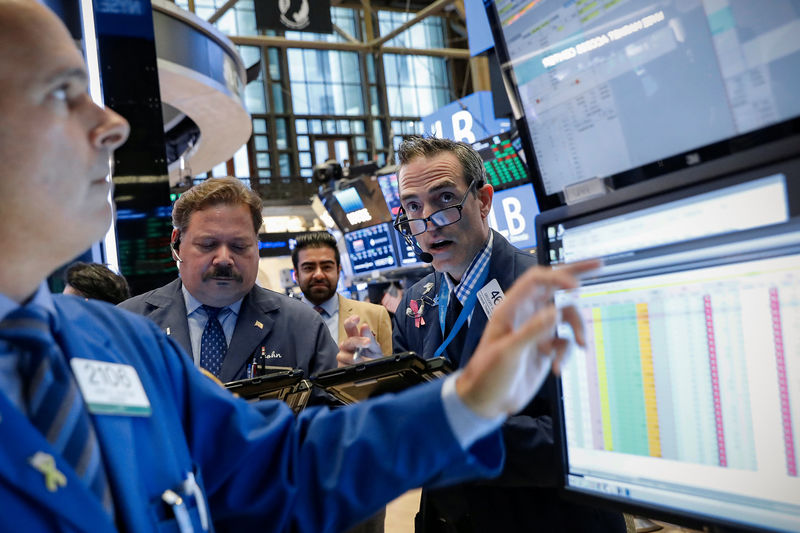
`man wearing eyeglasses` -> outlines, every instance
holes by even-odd
[[[455,368],[463,368],[474,352],[492,311],[515,280],[536,263],[535,257],[512,246],[503,236],[489,228],[488,219],[494,190],[486,181],[486,173],[480,156],[468,145],[445,139],[413,137],[403,142],[398,151],[399,164],[398,183],[402,208],[394,224],[423,260],[431,263],[435,271],[408,289],[396,312],[393,345],[395,352],[413,351],[428,358],[446,356]],[[626,531],[622,515],[570,504],[559,499],[556,492],[559,459],[554,451],[551,413],[553,380],[549,379],[538,396],[520,414],[509,418],[503,429],[508,455],[503,473],[498,479],[424,492],[416,524],[416,532],[435,533],[443,532],[524,531]],[[375,353],[374,342],[368,337],[353,337],[341,344],[338,358],[341,364],[350,361],[349,347],[361,346],[360,355]]]

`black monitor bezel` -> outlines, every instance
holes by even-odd
[[[645,182],[575,205],[567,205],[539,213],[536,219],[536,233],[540,264],[549,265],[549,253],[546,227],[556,221],[582,218],[587,221],[600,220],[628,212],[665,203],[774,174],[782,173],[786,175],[790,213],[800,213],[800,196],[790,194],[800,187],[800,143],[792,147],[793,157],[786,157],[767,165],[732,170],[702,178],[698,175],[672,175],[664,179]]]
[[[800,144],[800,115],[792,118],[717,142],[701,146],[606,177],[606,183],[613,189],[623,189],[655,178],[680,177],[685,174],[694,175],[698,172],[709,174],[734,171],[740,168],[742,158],[748,159],[751,165],[763,165],[775,160],[777,151],[780,157],[797,153],[797,148]],[[495,2],[486,0],[484,4],[494,41],[504,85],[515,112],[513,118],[518,133],[521,139],[527,165],[533,184],[540,212],[567,205],[564,192],[547,195],[533,147],[532,139],[521,103],[520,93],[511,70],[504,65],[509,65],[510,59]],[[785,147],[786,139],[792,139],[793,147]]]

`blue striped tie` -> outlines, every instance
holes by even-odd
[[[18,362],[24,389],[24,401],[30,421],[45,437],[55,450],[74,470],[79,478],[96,494],[106,511],[113,516],[113,502],[97,438],[82,397],[62,351],[51,334],[48,314],[42,307],[28,306],[13,311],[0,324],[0,339],[8,343],[12,351],[19,355]]]
[[[227,343],[224,331],[218,319],[218,315],[223,308],[201,305],[208,318],[207,322],[201,337],[200,360],[200,366],[211,372],[214,376],[219,377],[223,359],[227,351]]]

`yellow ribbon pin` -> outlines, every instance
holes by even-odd
[[[52,455],[39,451],[34,456],[29,459],[29,463],[44,476],[47,490],[54,493],[59,487],[63,487],[67,485],[67,480],[63,473],[59,471],[56,467],[55,461]]]
[[[254,325],[260,329],[263,329],[264,326],[263,325],[260,321],[256,320],[254,324]]]

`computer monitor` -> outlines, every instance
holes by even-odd
[[[377,179],[392,217],[396,217],[401,207],[398,184],[397,167],[388,167],[384,173],[378,174]],[[400,233],[392,228],[392,237],[400,267],[417,267],[425,265],[416,255],[413,248],[405,241]]]
[[[735,154],[746,153],[762,165],[776,159],[760,147],[800,133],[800,98],[796,97],[800,80],[800,3],[790,0],[759,2],[748,0],[623,0],[600,2],[549,0],[497,0],[486,5],[506,83],[515,106],[515,115],[542,211],[565,203],[564,188],[581,183],[576,192],[593,190],[581,182],[601,177],[616,189],[657,176],[703,167],[720,175],[731,170],[725,161]],[[795,147],[780,145],[774,149],[797,151]]]
[[[377,176],[378,183],[382,192],[388,208],[392,216],[395,217],[401,208],[401,204],[399,196],[398,179],[396,171],[384,174],[381,174]]]
[[[394,242],[393,234],[395,231],[388,222],[345,233],[343,235],[352,270],[354,276],[364,275],[370,272],[398,268],[400,264]]]
[[[627,202],[622,194],[546,211],[537,217],[540,263],[558,265],[592,257],[604,257],[605,265],[585,279],[580,289],[555,293],[556,306],[575,305],[584,320],[587,348],[574,350],[563,367],[556,435],[565,466],[563,481],[565,496],[696,527],[800,531],[800,158],[683,188],[651,187],[651,195]],[[559,335],[569,335],[568,329],[559,326]]]
[[[339,229],[343,232],[348,232],[382,223],[391,221],[392,217],[385,202],[381,189],[375,176],[364,176],[354,179],[334,189],[329,189],[320,194],[320,199]]]
[[[518,150],[521,146],[518,141],[518,137],[515,133],[504,132],[473,143],[473,148],[478,152],[482,159],[487,173],[487,181],[497,191],[518,186],[531,181],[523,158]],[[517,140],[516,144],[511,140]]]

